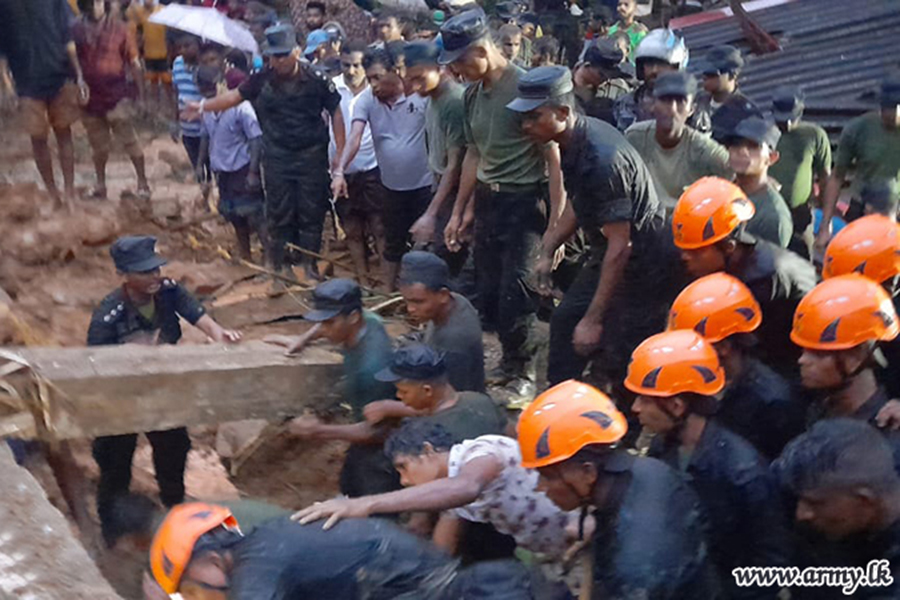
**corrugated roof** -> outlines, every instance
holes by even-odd
[[[711,46],[728,43],[741,48],[747,61],[741,80],[741,91],[764,108],[769,106],[772,92],[781,85],[799,86],[806,94],[806,118],[819,123],[835,137],[847,120],[877,106],[877,93],[881,80],[887,72],[900,66],[900,0],[794,0],[784,4],[752,12],[751,16],[761,27],[778,39],[782,46],[782,51],[758,56],[752,55],[735,16],[685,27],[681,30],[691,51],[694,64]]]

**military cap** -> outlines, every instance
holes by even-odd
[[[611,69],[619,69],[625,57],[619,45],[612,38],[603,38],[590,44],[584,55],[584,61],[593,67],[610,70]]]
[[[440,48],[436,43],[428,41],[417,41],[404,44],[403,53],[405,60],[405,66],[408,68],[418,65],[424,64],[429,65],[437,65],[440,52]]]
[[[891,107],[900,104],[900,75],[895,74],[891,74],[882,81],[880,98],[882,107]]]
[[[318,285],[313,292],[313,310],[304,315],[304,319],[315,322],[323,322],[342,314],[348,314],[356,310],[362,310],[362,299],[361,290],[356,282],[346,279],[332,279]]]
[[[508,104],[507,108],[517,112],[525,113],[536,109],[555,97],[559,97],[573,91],[573,84],[570,71],[566,67],[558,66],[546,66],[533,69],[522,75],[518,83],[518,97]]]
[[[772,115],[776,122],[785,122],[798,119],[802,115],[804,108],[804,97],[798,88],[783,87],[778,89],[773,93],[772,104]]]
[[[490,34],[485,13],[480,7],[464,12],[448,20],[442,25],[440,30],[443,47],[438,61],[444,65],[449,64],[459,59],[472,43],[485,38]]]
[[[432,253],[423,251],[412,251],[405,254],[401,261],[401,268],[399,276],[400,285],[412,285],[420,283],[432,290],[439,290],[448,286],[449,278],[449,268],[446,262],[438,256]]]
[[[263,54],[268,56],[290,54],[297,45],[296,34],[294,28],[287,24],[277,24],[265,30],[266,46]]]
[[[767,144],[771,150],[776,148],[781,136],[781,132],[772,121],[756,116],[752,116],[744,119],[738,123],[731,135],[727,136],[726,141],[726,145],[730,145],[736,141],[743,139],[750,140],[759,144]]]
[[[168,262],[156,253],[155,248],[157,240],[155,236],[125,236],[117,239],[110,247],[110,254],[117,270],[122,273],[137,273],[154,271]]]
[[[722,45],[713,47],[707,52],[702,61],[702,73],[707,74],[716,75],[726,73],[733,73],[744,67],[744,61],[742,56],[740,50],[730,45]]]
[[[653,94],[655,98],[660,98],[670,96],[684,97],[695,96],[697,92],[698,86],[696,78],[691,74],[681,71],[662,73],[655,81],[653,89]]]
[[[402,380],[427,381],[435,379],[446,374],[446,366],[443,355],[425,344],[413,343],[399,348],[394,352],[389,366],[375,374],[376,380],[384,382],[394,382]]]

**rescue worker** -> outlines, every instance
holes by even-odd
[[[672,330],[649,337],[633,352],[625,386],[637,396],[632,406],[644,429],[656,435],[648,452],[683,474],[697,493],[709,519],[710,529],[710,555],[729,598],[777,598],[778,587],[739,587],[731,576],[732,568],[750,565],[776,567],[789,565],[789,537],[783,509],[775,483],[770,477],[767,463],[750,443],[711,419],[719,405],[718,395],[725,386],[725,374],[711,345],[693,330]]]
[[[851,170],[855,171],[851,192],[851,204],[846,216],[847,220],[852,220],[862,215],[864,207],[860,201],[860,194],[864,185],[886,180],[897,183],[900,178],[900,77],[893,75],[884,78],[881,87],[880,110],[868,113],[851,120],[842,131],[835,159],[835,166],[826,188],[822,205],[822,225],[816,239],[816,251],[823,252],[831,235],[831,219],[835,214],[838,198]]]
[[[187,117],[205,112],[221,112],[248,100],[253,104],[262,130],[265,150],[264,167],[266,198],[266,212],[271,238],[271,263],[276,272],[285,269],[285,243],[292,243],[304,249],[316,252],[320,250],[324,220],[329,207],[330,186],[328,148],[330,140],[327,122],[322,118],[323,112],[330,116],[337,157],[343,153],[346,131],[340,106],[341,98],[331,79],[300,59],[300,50],[293,27],[281,24],[266,30],[268,66],[251,74],[237,89],[225,92],[214,98],[188,104],[185,112]],[[307,275],[315,278],[319,276],[315,258],[304,255],[300,261]]]
[[[179,283],[161,276],[160,269],[167,261],[155,252],[156,238],[151,236],[126,236],[116,240],[109,249],[118,274],[123,277],[123,285],[106,296],[93,312],[87,336],[87,346],[113,345],[135,343],[145,345],[176,344],[182,336],[181,318],[199,329],[215,342],[238,342],[241,338],[240,333],[222,328],[205,311],[202,305]],[[113,503],[117,497],[128,493],[131,481],[132,459],[136,447],[137,433],[96,438],[93,442],[92,453],[100,471],[97,493],[97,507],[104,536],[110,542],[109,519]],[[153,449],[153,461],[162,503],[169,507],[184,501],[184,471],[191,444],[186,427],[171,430],[147,432],[146,436]]]
[[[896,310],[900,313],[900,287],[900,226],[893,220],[882,215],[868,215],[852,222],[834,236],[826,250],[822,274],[825,279],[851,273],[859,273],[882,285],[892,298]],[[887,359],[888,367],[878,369],[878,378],[891,398],[900,398],[900,378],[895,370],[900,366],[900,341],[885,342],[881,349]]]
[[[672,223],[676,246],[682,250],[682,258],[689,273],[695,278],[722,271],[734,276],[748,287],[762,308],[763,321],[757,332],[760,358],[781,374],[789,376],[796,372],[796,361],[800,352],[790,344],[789,336],[794,310],[802,297],[816,285],[816,273],[812,265],[797,255],[765,240],[759,240],[745,231],[745,224],[753,217],[754,207],[740,188],[729,181],[707,176],[697,181],[687,189],[676,204]]]
[[[683,38],[669,29],[654,29],[642,39],[634,52],[637,79],[642,82],[632,93],[620,96],[616,101],[613,109],[617,128],[623,132],[634,123],[652,119],[653,95],[653,87],[656,79],[661,73],[684,70],[688,64],[689,52]]]
[[[583,112],[588,116],[600,119],[615,126],[616,122],[613,109],[615,101],[620,97],[633,91],[633,74],[626,71],[630,67],[630,63],[626,63],[626,56],[615,42],[607,37],[590,44],[585,51],[583,61],[573,69],[573,77],[576,97]]]
[[[715,141],[723,144],[727,136],[731,134],[738,123],[750,116],[763,117],[762,111],[751,101],[738,91],[738,81],[744,60],[739,49],[729,45],[720,45],[710,49],[703,58],[701,68],[705,92],[698,97],[693,126],[701,132],[710,133]]]
[[[672,279],[680,266],[649,173],[640,156],[618,131],[604,122],[576,113],[571,75],[565,67],[538,67],[520,78],[519,97],[508,105],[512,111],[523,113],[522,129],[538,143],[559,142],[566,187],[570,201],[556,227],[546,232],[535,271],[540,289],[547,292],[555,251],[581,226],[590,240],[592,254],[551,317],[548,381],[552,384],[579,377],[592,359],[594,374],[612,384],[623,380],[628,354],[645,337],[663,328],[666,311],[676,288]]]
[[[725,384],[714,420],[750,442],[769,462],[777,457],[786,443],[804,430],[804,409],[796,400],[791,385],[780,375],[757,358],[754,351],[757,344],[755,333],[762,321],[762,310],[748,288],[733,276],[719,272],[698,279],[685,287],[673,303],[669,315],[668,330],[693,329],[707,340],[714,348],[725,373]]]
[[[590,386],[576,381],[566,381],[544,392],[522,412],[518,425],[518,439],[524,468],[538,470],[539,487],[562,511],[593,508],[597,528],[592,537],[593,561],[588,590],[581,590],[584,597],[708,600],[718,597],[718,585],[711,567],[704,532],[704,522],[698,498],[677,472],[655,459],[635,456],[617,446],[628,430],[625,417],[605,394]]]
[[[165,600],[177,592],[186,600],[257,600],[283,598],[302,598],[307,600],[421,598],[440,600],[505,598],[511,600],[533,600],[527,569],[516,561],[503,561],[462,569],[444,553],[388,522],[374,519],[346,521],[337,525],[332,533],[317,527],[300,527],[285,519],[276,519],[257,527],[245,537],[237,521],[224,506],[188,502],[171,510],[156,533],[149,552],[152,577],[145,575],[143,589],[147,600]]]
[[[824,418],[847,417],[877,425],[876,416],[889,399],[875,375],[875,367],[882,358],[878,349],[880,344],[896,339],[900,330],[897,315],[890,298],[881,286],[860,274],[854,273],[829,278],[812,290],[799,304],[795,314],[791,340],[804,351],[799,360],[802,385],[820,395],[817,402],[810,410],[810,421]],[[900,432],[884,431],[894,450],[897,464],[900,469]]]
[[[441,27],[443,50],[438,60],[471,84],[465,95],[465,129],[467,148],[463,163],[459,189],[451,218],[445,231],[447,246],[452,251],[458,250],[470,227],[474,223],[476,282],[483,324],[496,328],[503,350],[500,368],[489,376],[495,384],[507,384],[515,397],[530,399],[535,391],[534,343],[530,338],[536,307],[525,282],[531,272],[548,219],[544,200],[549,196],[551,225],[557,220],[563,207],[563,188],[558,149],[555,144],[540,145],[529,139],[519,126],[518,116],[506,107],[516,96],[518,82],[524,71],[507,60],[491,39],[486,17],[482,9],[472,9],[450,19]]]
[[[792,441],[772,466],[783,488],[797,499],[794,518],[798,532],[811,532],[816,535],[808,535],[812,552],[800,557],[798,567],[854,568],[870,576],[865,586],[855,587],[852,583],[833,587],[796,587],[791,589],[791,598],[825,600],[849,597],[874,600],[900,597],[900,478],[895,470],[889,445],[872,427],[851,419],[838,418],[824,420],[814,425],[811,430]],[[828,556],[820,561],[816,554]]]

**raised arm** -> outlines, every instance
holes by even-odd
[[[344,172],[347,167],[355,158],[360,148],[363,135],[367,122],[360,120],[354,120],[352,123],[349,139],[346,139],[343,152],[335,170],[332,174],[332,191],[335,198],[346,197],[348,193]]]

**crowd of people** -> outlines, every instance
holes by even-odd
[[[166,518],[128,494],[135,435],[96,439],[93,452],[101,471],[98,508],[108,544],[135,532],[153,538],[144,590],[150,600],[178,592],[185,598],[777,598],[831,598],[850,590],[857,598],[900,598],[900,404],[890,401],[900,394],[898,178],[900,174],[900,77],[885,73],[877,109],[847,122],[833,158],[827,132],[805,119],[802,89],[773,89],[771,106],[759,106],[739,91],[743,52],[725,44],[693,57],[678,32],[647,28],[635,18],[636,0],[618,0],[617,19],[603,6],[532,7],[502,2],[489,14],[473,4],[442,2],[420,19],[384,10],[371,16],[373,38],[351,38],[318,0],[305,4],[303,44],[293,24],[262,3],[225,2],[216,7],[248,22],[262,56],[249,56],[149,22],[159,5],[80,0],[77,21],[64,0],[1,1],[43,34],[4,45],[43,182],[62,203],[74,202],[71,126],[80,116],[90,139],[98,181],[90,196],[105,198],[105,166],[115,141],[135,164],[138,200],[153,201],[133,123],[136,110],[168,110],[202,187],[218,182],[220,212],[234,227],[240,256],[250,259],[254,233],[270,268],[289,277],[295,265],[317,281],[305,335],[269,338],[294,354],[320,339],[344,354],[344,398],[355,422],[336,425],[305,414],[287,425],[297,439],[349,441],[340,476],[341,496],[258,526],[223,505],[183,503],[187,430],[149,433]],[[177,343],[182,318],[219,342],[239,342],[240,333],[221,328],[180,284],[162,276],[152,236],[118,239],[110,253],[125,282],[102,301],[91,322],[88,344]],[[347,233],[354,278],[322,280],[315,260],[331,208]],[[376,285],[401,293],[417,333],[392,341],[379,317],[363,307],[364,288]],[[748,567],[858,568],[836,583],[810,579],[741,579]],[[499,367],[486,371],[483,333],[496,332],[503,350]],[[54,130],[66,185],[57,192],[47,138]],[[487,395],[499,387],[520,413]],[[539,314],[549,319],[549,340],[535,324]],[[545,347],[546,374],[537,369]]]

